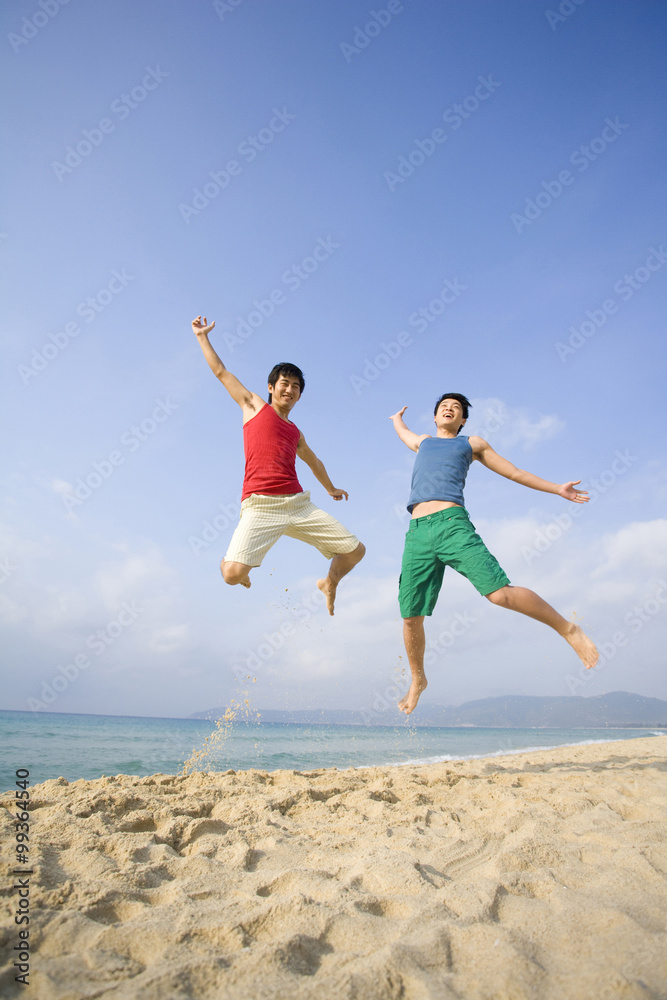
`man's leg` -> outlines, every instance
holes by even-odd
[[[232,536],[227,552],[220,565],[222,576],[227,584],[250,587],[249,570],[260,566],[266,554],[282,535],[288,523],[288,516],[285,511],[287,497],[252,495],[241,504],[241,516]]]
[[[286,535],[314,546],[326,557],[332,556],[327,576],[317,581],[317,586],[325,596],[329,614],[333,616],[337,585],[341,579],[351,571],[363,557],[365,553],[365,546],[335,518],[327,512],[315,506],[310,500],[310,493],[306,491],[294,498],[292,514],[289,527],[285,531]]]
[[[507,585],[485,596],[494,604],[519,612],[550,626],[568,642],[577,654],[587,669],[594,667],[599,657],[597,649],[592,641],[579,626],[566,620],[552,607],[534,592],[526,588]]]
[[[252,567],[243,563],[222,559],[220,566],[222,575],[225,582],[231,585],[239,584],[248,588],[252,585],[248,573]]]
[[[425,675],[423,666],[425,646],[424,615],[419,617],[405,618],[403,622],[403,638],[411,672],[411,683],[408,693],[398,704],[398,709],[408,715],[414,710],[421,694],[425,689],[428,683]]]
[[[332,559],[327,576],[317,581],[317,586],[325,596],[329,614],[333,616],[337,585],[343,577],[349,573],[363,557],[366,551],[363,543],[359,542],[357,546],[352,552],[335,555]]]
[[[586,667],[590,669],[598,662],[599,654],[594,644],[578,625],[567,621],[552,607],[535,593],[527,588],[512,586],[497,560],[490,552],[469,521],[467,513],[463,509],[455,515],[459,521],[460,540],[457,551],[452,552],[451,566],[470,580],[474,587],[492,603],[524,614],[548,625],[560,634],[572,647]]]
[[[411,683],[407,694],[398,703],[398,709],[408,715],[412,713],[428,683],[424,671],[425,635],[424,616],[431,615],[435,607],[444,576],[445,564],[434,551],[432,523],[428,518],[412,520],[405,539],[399,583],[399,603],[401,616],[403,620],[403,638],[411,674]]]

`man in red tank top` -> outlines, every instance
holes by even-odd
[[[296,475],[295,460],[297,455],[305,462],[325,489],[334,500],[348,499],[347,491],[334,487],[322,462],[307,445],[303,435],[288,417],[304,388],[303,374],[296,366],[285,363],[274,366],[268,378],[269,403],[247,389],[224,365],[210,343],[208,336],[215,325],[200,316],[191,323],[210,368],[242,410],[245,456],[246,460],[240,519],[220,568],[225,582],[250,587],[249,571],[260,564],[272,545],[284,534],[314,545],[331,563],[326,577],[318,580],[317,585],[325,596],[329,612],[332,616],[338,582],[364,557],[365,546],[333,517],[310,502],[310,493],[303,490]]]

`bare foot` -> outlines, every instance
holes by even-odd
[[[398,708],[407,715],[411,714],[417,705],[421,694],[426,689],[428,682],[424,675],[419,681],[413,679],[407,694],[398,704]]]
[[[246,578],[239,581],[239,584],[247,588],[251,588],[251,582],[248,576]]]
[[[325,596],[326,600],[327,609],[330,615],[334,616],[334,605],[337,587],[327,578],[317,580],[317,586]]]
[[[599,657],[598,650],[593,642],[583,631],[579,625],[571,624],[567,633],[564,637],[572,647],[580,658],[586,668],[591,669],[597,664]]]

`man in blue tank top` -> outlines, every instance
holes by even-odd
[[[445,567],[449,565],[468,578],[478,591],[494,604],[517,611],[551,626],[569,643],[588,670],[597,664],[598,653],[594,644],[579,626],[565,619],[532,590],[510,585],[509,579],[475,530],[464,506],[463,489],[468,469],[474,459],[512,481],[536,490],[556,494],[575,503],[588,502],[588,492],[574,489],[581,480],[558,485],[517,468],[478,436],[459,436],[472,404],[460,393],[446,393],[435,403],[434,418],[437,432],[435,437],[410,431],[403,421],[404,407],[391,417],[398,436],[412,450],[417,452],[408,504],[412,519],[406,537],[399,588],[399,601],[404,624],[404,641],[412,676],[410,690],[397,706],[406,714],[412,713],[427,684],[424,668],[425,637],[423,616],[432,615],[442,583]]]

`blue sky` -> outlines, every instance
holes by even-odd
[[[380,712],[405,685],[397,588],[412,460],[386,418],[405,404],[411,429],[429,432],[433,402],[444,391],[464,391],[474,404],[467,431],[481,434],[517,465],[558,483],[579,477],[595,498],[583,512],[555,496],[528,491],[473,465],[465,494],[471,517],[513,581],[535,589],[568,617],[574,614],[606,651],[601,667],[584,679],[568,646],[543,626],[489,605],[462,579],[448,573],[436,613],[428,623],[430,701],[444,704],[501,694],[598,694],[620,689],[665,698],[667,579],[664,326],[667,249],[665,209],[665,8],[650,2],[364,2],[358,0],[110,3],[11,2],[4,4],[5,146],[10,151],[0,246],[5,286],[3,403],[6,428],[0,540],[4,708],[178,716],[230,701],[246,671],[254,677],[250,699],[256,708],[348,707]],[[217,568],[233,531],[243,471],[240,411],[210,373],[189,327],[199,312],[217,321],[212,341],[230,369],[259,393],[274,362],[289,359],[304,369],[307,388],[292,417],[350,502],[336,505],[301,463],[301,483],[367,544],[367,558],[341,586],[333,621],[311,597],[326,564],[315,550],[283,538],[254,574],[251,592],[223,585]]]

